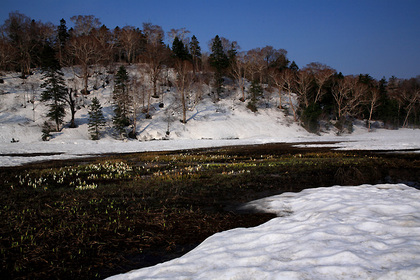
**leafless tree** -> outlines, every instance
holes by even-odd
[[[174,84],[177,90],[177,91],[181,98],[182,111],[183,117],[181,121],[185,124],[187,121],[186,117],[187,107],[187,93],[191,88],[195,80],[192,70],[192,65],[190,61],[184,60],[177,60],[175,63],[176,79],[174,80]]]
[[[39,21],[32,20],[25,15],[18,12],[9,13],[9,17],[1,27],[2,36],[2,41],[9,43],[1,47],[6,48],[7,54],[1,55],[4,62],[10,60],[10,54],[14,54],[12,58],[19,66],[23,77],[30,74],[31,65],[40,65],[40,52],[45,42],[52,40],[53,32],[53,28],[52,24],[44,24]]]
[[[245,101],[245,86],[246,78],[245,80],[246,69],[247,65],[245,59],[245,52],[241,52],[236,55],[236,57],[232,62],[231,60],[230,71],[231,75],[233,76],[237,84],[240,89],[242,96],[240,100],[243,102]]]
[[[142,45],[143,35],[140,30],[139,30],[132,26],[126,26],[121,29],[121,30],[119,34],[119,41],[122,47],[125,52],[128,64],[129,63],[131,63],[135,61],[135,55],[137,50],[140,49],[141,45]]]
[[[380,90],[378,85],[376,82],[375,85],[369,89],[367,96],[367,100],[366,100],[369,106],[369,113],[368,126],[368,130],[371,131],[371,124],[372,116],[374,111],[379,105],[380,94]]]
[[[99,19],[92,15],[76,15],[78,16],[73,16],[70,18],[71,20],[74,24],[73,32],[73,36],[78,36],[76,37],[90,35],[91,31],[97,29],[101,26],[101,23]]]
[[[264,56],[260,48],[255,48],[248,51],[245,57],[245,59],[248,65],[247,68],[249,76],[251,81],[257,80],[256,76],[258,76],[258,80],[260,84],[262,81],[263,71],[266,67],[266,64],[264,60]]]
[[[288,69],[284,69],[281,73],[279,77],[280,84],[282,84],[283,88],[283,90],[287,92],[288,93],[289,101],[289,105],[292,110],[294,118],[294,121],[297,121],[297,116],[295,108],[293,104],[292,92],[293,90],[295,79],[295,74],[292,70]]]
[[[1,69],[5,70],[12,69],[13,66],[15,62],[16,52],[15,48],[8,42],[4,39],[5,38],[0,37],[0,71]]]
[[[271,68],[268,73],[275,87],[277,88],[279,97],[279,103],[278,108],[281,109],[283,108],[282,99],[282,93],[284,89],[283,87],[284,83],[284,80],[282,76],[283,75],[281,71],[275,68]]]
[[[147,73],[152,86],[151,86],[153,97],[158,98],[157,89],[157,85],[161,72],[166,61],[168,57],[168,53],[166,48],[163,43],[164,33],[161,27],[156,25],[153,25],[149,23],[143,23],[143,31],[147,41],[145,51],[143,56],[143,60],[145,63]],[[148,102],[147,113],[149,113],[150,107],[150,98],[148,98]]]
[[[346,77],[337,80],[335,84],[332,88],[332,94],[337,106],[337,110],[338,118],[340,121],[343,117],[350,116],[354,116],[359,106],[363,100],[363,96],[367,90],[367,86],[363,84],[358,82],[358,78],[353,76],[344,76]]]
[[[129,92],[132,110],[131,111],[132,116],[131,117],[132,131],[130,134],[130,138],[135,138],[137,129],[137,118],[140,112],[144,109],[146,96],[147,96],[146,92],[147,90],[145,81],[144,77],[141,72],[139,76],[133,76],[130,81],[129,88]]]
[[[313,103],[317,103],[325,93],[324,89],[323,88],[325,84],[332,76],[336,71],[330,67],[324,64],[317,62],[313,62],[309,64],[303,69],[308,70],[312,73],[312,74],[317,84],[317,92]]]
[[[83,89],[82,93],[87,95],[88,91],[88,79],[90,75],[89,70],[89,66],[94,63],[97,59],[99,47],[99,43],[95,37],[87,35],[77,37],[73,37],[70,41],[68,47],[70,52],[81,66],[82,74],[81,76],[83,81]]]
[[[296,92],[298,95],[300,105],[306,108],[309,106],[310,102],[309,92],[312,86],[312,81],[313,77],[311,72],[305,69],[304,69],[297,71],[296,80]]]
[[[409,123],[409,118],[412,113],[416,114],[416,107],[420,102],[420,89],[418,81],[416,79],[412,78],[412,79],[402,81],[400,85],[400,93],[403,101],[405,105],[406,113],[406,115],[403,123],[403,127],[408,127]]]
[[[167,33],[168,38],[169,36],[170,42],[171,44],[175,38],[176,37],[183,42],[184,45],[188,45],[189,41],[188,33],[192,33],[185,28],[182,28],[180,29],[172,29],[168,32]]]

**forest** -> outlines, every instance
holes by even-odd
[[[364,120],[370,130],[372,123],[379,123],[383,127],[393,129],[401,127],[418,127],[420,123],[420,76],[404,79],[394,77],[378,80],[365,73],[345,76],[337,70],[320,62],[313,62],[300,67],[288,56],[287,50],[268,46],[242,51],[238,42],[216,35],[208,44],[209,52],[203,52],[198,39],[185,28],[175,29],[165,32],[162,27],[151,23],[143,23],[142,28],[131,26],[109,28],[93,15],[80,15],[71,17],[73,28],[68,28],[65,20],[61,19],[58,25],[38,21],[18,12],[11,12],[0,28],[0,83],[4,83],[1,75],[9,71],[20,72],[22,80],[31,75],[34,69],[42,69],[44,75],[42,101],[48,102],[50,110],[48,116],[54,125],[47,125],[46,131],[59,131],[66,110],[70,109],[72,116],[72,128],[77,105],[74,99],[79,95],[88,96],[93,87],[89,81],[103,69],[112,76],[114,113],[113,124],[122,137],[136,137],[136,123],[140,112],[147,118],[153,118],[150,106],[151,98],[159,98],[165,87],[173,89],[178,94],[183,114],[181,122],[187,123],[186,114],[189,102],[199,102],[200,94],[191,93],[206,91],[217,102],[226,96],[227,86],[237,92],[240,99],[249,110],[257,112],[266,92],[278,92],[278,108],[283,111],[286,106],[292,111],[294,120],[311,132],[318,133],[322,124],[329,123],[342,132],[351,132],[354,119]],[[103,121],[98,100],[93,100],[90,113],[92,139],[96,137]],[[61,69],[65,67],[73,69],[74,75],[83,81],[81,88],[69,86],[63,81]],[[140,75],[135,75],[126,71],[128,66],[137,68]],[[103,86],[95,83],[94,87]]]

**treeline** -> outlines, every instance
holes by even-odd
[[[241,52],[237,42],[216,35],[209,44],[210,53],[202,53],[198,39],[184,28],[171,30],[165,34],[160,26],[144,22],[142,29],[132,26],[116,27],[112,30],[101,23],[99,19],[93,16],[75,16],[70,19],[75,27],[68,29],[65,20],[61,20],[58,26],[34,20],[18,12],[12,12],[1,27],[0,46],[0,71],[19,71],[24,78],[31,74],[32,68],[57,69],[64,67],[80,67],[80,76],[83,82],[81,93],[88,94],[92,65],[99,65],[105,67],[119,79],[115,83],[114,98],[116,115],[122,114],[123,125],[131,125],[135,135],[135,123],[138,110],[134,103],[139,94],[143,95],[143,107],[146,117],[150,117],[150,97],[159,97],[159,86],[163,84],[174,87],[180,95],[183,111],[183,117],[181,121],[186,122],[186,99],[189,92],[198,85],[210,85],[216,103],[222,96],[228,81],[234,82],[241,95],[240,99],[251,110],[256,111],[264,96],[264,91],[277,90],[279,94],[279,109],[289,108],[293,113],[294,120],[302,123],[308,130],[315,132],[319,131],[320,123],[332,123],[341,131],[352,129],[353,119],[364,119],[369,128],[373,120],[381,120],[387,127],[394,128],[420,125],[420,76],[409,79],[400,79],[393,77],[388,80],[376,80],[367,74],[352,76],[345,76],[325,64],[315,62],[299,68],[294,61],[288,59],[286,50],[268,46]],[[124,69],[117,69],[116,65],[138,65],[145,77],[131,77],[130,83]],[[168,69],[176,73],[175,78],[169,80]],[[69,105],[74,91],[69,91],[66,100]],[[291,102],[296,93],[298,104]],[[168,45],[163,42],[166,34]]]

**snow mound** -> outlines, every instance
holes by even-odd
[[[195,249],[180,258],[154,266],[111,277],[110,280],[135,279],[420,279],[420,191],[402,184],[392,185],[365,185],[350,187],[335,186],[328,188],[307,189],[299,193],[287,193],[251,202],[246,207],[276,213],[281,216],[255,228],[240,228],[218,233],[210,237]]]

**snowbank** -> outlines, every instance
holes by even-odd
[[[336,186],[329,188],[308,189],[298,193],[286,193],[252,202],[246,206],[264,211],[276,213],[281,216],[255,228],[240,228],[218,233],[210,237],[192,251],[180,258],[154,266],[111,277],[108,280],[139,279],[420,279],[420,191],[401,184],[396,185],[366,185],[351,187]]]

